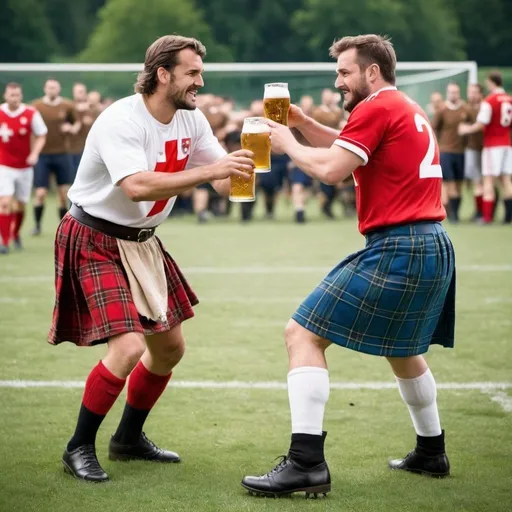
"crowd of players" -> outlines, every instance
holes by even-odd
[[[14,83],[7,84],[4,96],[5,101],[0,108],[0,254],[8,253],[10,244],[21,249],[20,229],[27,204],[33,193],[34,235],[40,235],[46,197],[54,179],[57,192],[60,219],[64,216],[69,206],[67,192],[75,177],[88,133],[95,119],[113,101],[110,97],[103,99],[98,91],[88,91],[84,83],[74,83],[71,100],[61,97],[61,84],[51,77],[44,83],[44,95],[29,106],[24,104],[21,85]],[[505,211],[504,222],[512,222],[512,150],[510,146],[510,130],[512,118],[512,98],[501,102],[502,118],[491,120],[485,106],[496,97],[506,95],[500,73],[492,72],[485,83],[490,95],[484,100],[484,88],[479,84],[471,84],[467,91],[467,101],[462,101],[460,87],[453,82],[448,85],[445,98],[441,92],[433,93],[427,109],[439,142],[443,182],[443,202],[447,210],[449,222],[458,222],[463,183],[472,183],[475,201],[474,221],[487,224],[493,221],[499,197],[497,182],[501,182]],[[310,196],[316,197],[326,218],[333,219],[333,203],[340,200],[346,217],[355,216],[355,195],[352,177],[336,186],[315,182],[292,163],[286,155],[272,155],[272,172],[257,175],[258,198],[264,201],[266,219],[272,219],[278,197],[283,195],[292,205],[296,223],[305,223],[305,204]],[[197,105],[205,115],[215,135],[229,153],[240,147],[240,135],[244,118],[251,116],[263,116],[263,100],[254,100],[246,111],[237,109],[233,99],[203,93],[197,97]],[[213,216],[229,215],[233,206],[228,200],[217,195],[210,185],[206,184],[179,196],[172,215],[195,214],[199,222],[205,223]],[[320,104],[316,104],[311,96],[302,96],[298,102],[303,111],[322,124],[342,130],[347,121],[347,114],[341,107],[341,94],[325,88],[321,94]],[[255,203],[241,203],[239,216],[244,223],[252,220]],[[300,134],[295,132],[301,143],[307,144]]]
[[[493,222],[501,191],[505,210],[504,223],[510,224],[512,220],[512,156],[511,139],[512,117],[512,97],[504,91],[502,75],[498,72],[491,72],[487,77],[485,87],[489,94],[485,97],[484,87],[479,84],[470,84],[467,89],[467,101],[462,101],[460,87],[455,83],[448,84],[445,97],[437,91],[431,95],[428,111],[433,129],[436,133],[440,152],[440,160],[443,176],[443,194],[442,199],[446,209],[449,222],[458,223],[464,182],[472,187],[475,205],[473,220],[482,224],[489,224]]]

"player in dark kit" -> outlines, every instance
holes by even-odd
[[[441,202],[442,175],[437,142],[427,116],[418,105],[395,87],[396,54],[389,40],[374,34],[343,38],[332,45],[331,54],[337,61],[336,88],[344,92],[345,109],[352,113],[341,133],[315,122],[296,107],[290,107],[289,126],[300,130],[314,148],[300,145],[287,127],[270,122],[273,151],[287,153],[298,167],[311,176],[327,184],[337,184],[353,174],[356,187],[359,230],[366,238],[366,247],[342,260],[306,298],[289,321],[285,334],[289,360],[288,387],[292,428],[291,444],[287,455],[268,473],[262,476],[246,476],[241,484],[252,493],[273,496],[287,495],[299,491],[317,494],[331,491],[331,478],[324,454],[323,416],[329,393],[329,379],[325,351],[332,343],[363,353],[387,358],[396,379],[400,393],[409,410],[417,436],[416,448],[403,458],[390,461],[389,468],[440,477],[448,476],[450,471],[437,406],[435,380],[423,356],[433,343],[453,348],[455,307],[455,258],[451,242],[440,223],[446,215]]]

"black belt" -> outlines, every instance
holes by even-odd
[[[123,226],[110,222],[106,220],[94,217],[85,212],[82,208],[74,204],[72,204],[69,212],[71,216],[81,223],[106,235],[125,240],[140,242],[145,242],[155,234],[155,228],[138,228]]]

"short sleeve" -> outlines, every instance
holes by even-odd
[[[492,114],[492,107],[488,102],[484,101],[480,104],[480,108],[479,112],[477,116],[477,122],[479,122],[485,125],[487,125],[491,122]]]
[[[203,113],[199,110],[195,111],[196,116],[195,120],[196,124],[197,141],[193,146],[190,159],[187,167],[189,168],[202,166],[211,164],[226,155],[226,151],[221,145],[213,133],[211,127]]]
[[[369,159],[378,146],[383,136],[388,125],[389,115],[388,110],[382,106],[371,101],[360,103],[352,112],[345,127],[338,137],[338,139],[333,143],[354,153],[360,157],[366,166]]]
[[[96,124],[95,139],[98,153],[109,173],[114,184],[117,185],[120,181],[128,176],[139,172],[148,170],[148,163],[145,148],[145,137],[143,129],[132,121],[123,119],[112,122],[106,121],[100,124]]]
[[[31,125],[31,129],[34,135],[37,136],[42,136],[47,134],[48,130],[46,125],[41,115],[37,110],[32,117]]]

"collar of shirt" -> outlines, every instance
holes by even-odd
[[[456,110],[460,108],[462,106],[462,102],[460,101],[456,102],[458,103],[453,103],[447,100],[444,102],[448,109],[452,110]]]
[[[62,97],[59,96],[54,99],[56,100],[50,100],[47,96],[43,96],[42,100],[43,102],[44,103],[49,106],[57,106],[62,103]]]
[[[396,91],[398,87],[394,86],[386,86],[382,88],[369,95],[364,101],[367,101],[374,98],[380,93],[386,91]]]
[[[22,103],[15,111],[10,110],[7,104],[8,103],[3,103],[0,107],[7,115],[14,118],[21,114],[25,109],[26,105]]]

